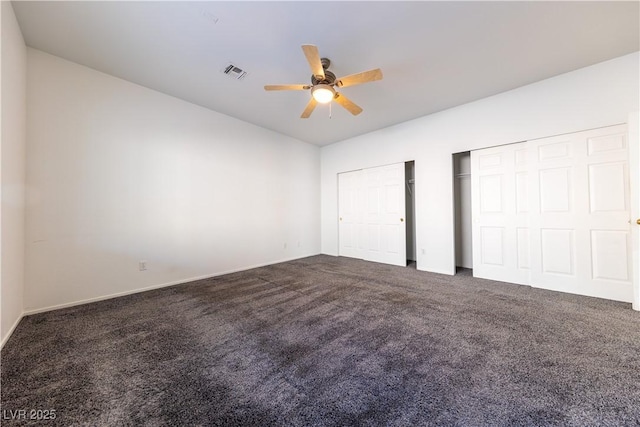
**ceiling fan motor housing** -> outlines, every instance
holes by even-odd
[[[335,83],[336,79],[336,77],[334,73],[325,69],[324,71],[325,75],[325,79],[321,80],[319,80],[314,76],[311,77],[311,79],[312,85],[323,84],[327,84],[331,85]]]

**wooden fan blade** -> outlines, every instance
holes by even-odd
[[[335,98],[334,98],[338,104],[339,104],[354,115],[356,115],[360,114],[363,110],[363,109],[351,101],[346,97],[340,93],[336,93]]]
[[[336,85],[339,87],[346,87],[364,83],[383,79],[382,71],[379,69],[375,69],[340,78],[336,80]]]
[[[302,45],[302,49],[310,66],[310,68],[314,76],[319,80],[325,80],[325,75],[317,47],[314,45]]]
[[[312,96],[301,116],[301,118],[309,118],[311,114],[315,108],[317,104],[317,101]]]
[[[297,84],[295,85],[266,85],[265,84],[264,89],[268,91],[283,90],[305,90],[310,89],[311,86],[307,85]]]

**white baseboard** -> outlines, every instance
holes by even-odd
[[[7,333],[0,343],[0,351],[4,346],[5,344],[9,339],[24,316],[26,316],[25,315],[24,311],[17,319]]]
[[[191,282],[220,276],[233,273],[250,270],[255,268],[287,262],[314,256],[319,254],[310,254],[308,255],[298,256],[290,258],[248,266],[244,267],[201,276],[188,278],[156,285],[100,296],[46,307],[29,309],[25,309],[23,316],[31,315],[61,309],[101,301],[143,292],[162,288]]]

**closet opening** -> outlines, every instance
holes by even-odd
[[[405,162],[405,205],[406,227],[406,250],[407,266],[413,268],[417,268],[416,243],[415,203],[415,161]]]
[[[470,152],[453,153],[453,178],[454,200],[454,208],[455,252],[456,274],[472,275],[473,262],[472,239],[472,215],[471,192],[471,159]]]

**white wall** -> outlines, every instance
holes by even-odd
[[[0,97],[1,101],[0,188],[1,203],[0,216],[0,257],[1,343],[4,343],[22,316],[23,307],[24,259],[24,192],[25,180],[26,114],[26,47],[10,2],[1,1],[1,74]]]
[[[417,269],[450,274],[455,272],[452,153],[627,122],[629,112],[638,110],[639,77],[639,53],[634,53],[468,104],[321,148],[321,218],[322,252],[333,255],[338,254],[337,237],[337,172],[415,159],[416,171]]]
[[[26,258],[25,309],[30,312],[183,281],[319,253],[319,148],[29,48],[28,53],[27,102],[28,108]],[[138,262],[147,261],[148,271],[138,271]]]

